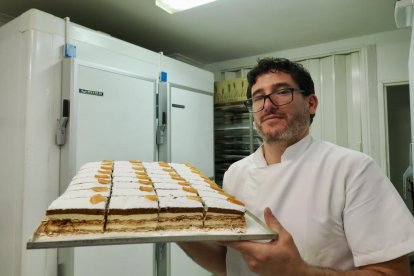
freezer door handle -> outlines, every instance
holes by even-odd
[[[63,100],[62,110],[62,114],[61,118],[58,119],[58,124],[56,134],[56,143],[59,147],[60,146],[64,145],[66,141],[66,132],[67,126],[69,119],[69,111],[70,109],[69,100],[65,99],[66,100]]]
[[[166,114],[166,112],[162,112],[161,123],[161,125],[157,126],[156,141],[157,144],[159,145],[164,144],[165,138],[165,133],[167,121]]]
[[[178,108],[185,109],[185,105],[177,104],[172,104],[172,107]]]

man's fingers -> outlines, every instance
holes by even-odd
[[[234,249],[242,253],[242,254],[245,253],[255,250],[254,244],[251,243],[253,242],[243,241],[237,241],[233,242],[219,242],[220,244]]]

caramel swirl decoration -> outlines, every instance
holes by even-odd
[[[139,190],[143,191],[150,192],[154,191],[154,188],[146,186],[141,186],[140,185]]]
[[[218,193],[223,195],[229,198],[231,198],[235,199],[235,196],[227,193],[223,191],[218,191]]]
[[[145,175],[141,175],[137,174],[136,177],[136,178],[140,180],[144,180],[151,181],[151,178],[149,176]]]
[[[111,174],[112,172],[112,170],[106,169],[102,169],[102,168],[97,171],[99,174]]]
[[[201,198],[197,196],[187,196],[188,199],[201,202]]]
[[[91,190],[95,192],[104,192],[108,191],[108,187],[104,187],[100,186],[102,187],[92,187]]]
[[[197,194],[197,190],[193,188],[188,187],[184,187],[181,189],[187,192],[192,193],[193,193]]]
[[[152,181],[148,180],[138,180],[137,183],[145,185],[151,185],[154,183]]]
[[[170,167],[168,163],[166,162],[161,161],[157,163],[159,164],[159,165],[163,167]]]
[[[90,201],[93,205],[98,204],[102,202],[104,202],[108,199],[106,197],[101,195],[102,194],[97,194],[93,196],[90,199]]]
[[[101,163],[103,165],[109,166],[113,166],[114,162],[113,160],[102,160]]]
[[[142,166],[133,165],[132,168],[134,171],[145,171],[144,167]]]
[[[140,171],[139,170],[135,171],[136,176],[137,175],[144,176],[148,176],[146,172],[144,171]]]
[[[112,173],[112,168],[113,170],[112,165],[101,165],[100,168],[104,170],[111,171]]]
[[[97,178],[97,181],[101,184],[102,184],[106,185],[111,183],[111,179],[109,179]]]
[[[242,202],[234,198],[227,198],[227,202],[228,201],[235,204],[243,206],[244,206],[246,205]]]
[[[109,174],[97,174],[96,173],[95,178],[100,179],[111,179],[111,175]]]
[[[177,184],[183,186],[191,186],[191,184],[185,181],[178,181]]]
[[[144,197],[148,199],[149,200],[154,201],[158,201],[158,197],[155,195],[145,195]]]

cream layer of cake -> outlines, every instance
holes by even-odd
[[[163,230],[167,230],[171,229],[178,230],[192,228],[202,228],[203,224],[203,206],[199,197],[189,196],[184,197],[159,197],[159,210],[158,229]]]
[[[152,231],[156,230],[158,221],[158,198],[154,195],[150,196],[115,196],[111,197],[108,208],[108,211],[106,227],[106,231],[118,232],[133,231]]]

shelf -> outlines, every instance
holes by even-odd
[[[240,126],[237,125],[233,126],[220,126],[215,129],[215,131],[250,131],[250,127],[248,126]]]
[[[215,109],[220,110],[229,110],[232,112],[235,110],[240,109],[244,109],[246,113],[247,111],[247,110],[244,104],[244,101],[240,101],[236,102],[224,103],[219,104],[215,104],[214,107]]]
[[[243,102],[238,102],[234,103],[216,105],[214,109],[214,115],[215,129],[214,133],[215,137],[215,178],[217,183],[221,185],[223,176],[225,172],[231,164],[250,155],[251,153],[261,145],[261,140],[260,138],[252,127],[252,114],[249,113],[245,107]]]

